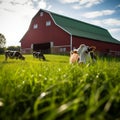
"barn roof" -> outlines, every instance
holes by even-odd
[[[48,11],[46,11],[50,13],[56,24],[63,28],[64,30],[69,32],[71,35],[81,37],[88,38],[96,40],[101,41],[112,43],[120,44],[120,42],[112,37],[108,31],[108,30],[105,29],[101,27],[90,24],[77,20],[64,16]]]

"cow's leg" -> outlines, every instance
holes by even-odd
[[[22,57],[21,53],[17,52],[15,54],[15,58],[18,59],[22,59]]]
[[[41,59],[45,61],[46,59],[44,55],[40,53],[39,55],[39,59]]]
[[[95,62],[97,59],[95,54],[92,50],[92,52],[90,52],[90,56],[93,62]]]
[[[45,61],[46,59],[43,53],[41,51],[40,53],[41,59]]]
[[[7,61],[8,55],[9,54],[5,52],[5,61]]]
[[[46,59],[44,55],[42,55],[42,58],[45,62]]]

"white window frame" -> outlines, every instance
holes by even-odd
[[[38,24],[34,24],[33,27],[33,29],[37,29],[38,28]]]
[[[50,21],[46,21],[46,26],[51,26],[51,21],[49,20]]]
[[[43,16],[43,12],[40,12],[40,16],[42,17]]]

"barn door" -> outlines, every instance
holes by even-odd
[[[33,44],[33,51],[40,51],[44,53],[48,53],[47,54],[51,53],[50,48],[50,42],[48,43],[43,43],[39,44],[41,43],[35,44]]]

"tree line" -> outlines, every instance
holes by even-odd
[[[20,46],[13,46],[5,47],[6,43],[6,39],[4,35],[0,33],[0,54],[3,54],[5,50],[11,50],[16,51],[20,51]]]

